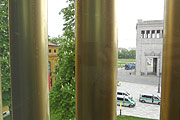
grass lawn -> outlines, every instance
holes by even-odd
[[[152,119],[140,118],[136,117],[128,116],[117,116],[116,120],[154,120]],[[53,114],[51,112],[51,115],[50,120],[56,120]]]
[[[136,59],[118,59],[118,68],[121,68],[125,66],[125,64],[134,63],[136,62]]]
[[[115,120],[154,120],[152,119],[141,118],[129,116],[117,116],[117,119]]]
[[[2,119],[5,120],[11,120],[10,115],[4,118]]]
[[[126,116],[117,116],[116,120],[154,120],[152,119],[140,118],[136,117]],[[51,115],[50,120],[56,120],[54,115],[51,113]],[[8,116],[3,119],[5,120],[11,120],[10,116]]]
[[[136,59],[118,59],[118,64],[119,62],[122,63],[127,63],[136,62]]]

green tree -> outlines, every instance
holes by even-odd
[[[52,37],[52,39],[49,35],[48,38],[48,42],[55,43],[53,44],[60,45],[60,41],[62,40],[62,37]]]
[[[131,59],[135,59],[136,57],[136,51],[134,50],[130,50],[129,53],[129,58]]]
[[[121,59],[127,59],[128,54],[128,50],[124,50],[120,51],[122,52],[118,51],[118,58]]]
[[[121,53],[122,52],[118,51],[118,59],[121,59],[122,57]]]
[[[64,15],[63,18],[65,21],[63,30],[64,32],[62,38],[64,38],[60,40],[60,44],[58,56],[58,64],[55,69],[55,73],[56,75],[55,79],[56,79],[51,91],[50,92],[50,107],[51,113],[53,113],[56,117],[56,119],[61,120],[67,120],[74,119],[75,117],[75,13],[74,0],[68,0],[69,6],[63,9],[62,9],[60,13]]]
[[[1,71],[2,89],[3,105],[3,106],[10,105],[10,99],[11,101],[10,94],[10,66],[9,57],[10,59],[9,52],[9,44],[8,27],[8,0],[1,0],[0,3],[0,59],[1,69],[0,67]]]
[[[120,51],[122,52],[118,51],[118,58],[121,59],[135,59],[136,57],[136,51],[134,50],[129,50],[131,51],[125,50]]]

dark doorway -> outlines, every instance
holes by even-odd
[[[153,58],[153,73],[156,74],[157,74],[157,58]]]

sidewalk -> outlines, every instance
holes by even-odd
[[[160,105],[144,103],[139,102],[139,94],[142,93],[148,93],[155,94],[160,96],[160,93],[157,93],[157,87],[152,85],[148,85],[132,83],[125,82],[121,82],[121,85],[116,89],[125,90],[131,94],[136,103],[136,106],[133,108],[126,107],[122,107],[122,115],[125,115],[138,117],[154,119],[159,119],[160,113]],[[117,115],[119,115],[120,110],[119,112],[120,107],[118,105],[117,107]]]

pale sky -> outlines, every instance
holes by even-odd
[[[118,35],[118,47],[128,48],[133,47],[133,48],[136,47],[136,24],[138,19],[147,20],[163,20],[164,8],[164,0],[117,0],[117,15]],[[64,20],[63,22],[62,15],[59,15],[59,11],[63,8],[67,6],[66,0],[48,0],[48,35],[50,35],[52,37],[58,37],[58,35],[62,35],[62,31]]]
[[[60,16],[59,14],[60,10],[68,5],[66,2],[66,0],[48,0],[48,35],[50,35],[52,37],[58,37],[58,35],[62,35],[63,32],[62,31],[64,22],[62,13]]]

